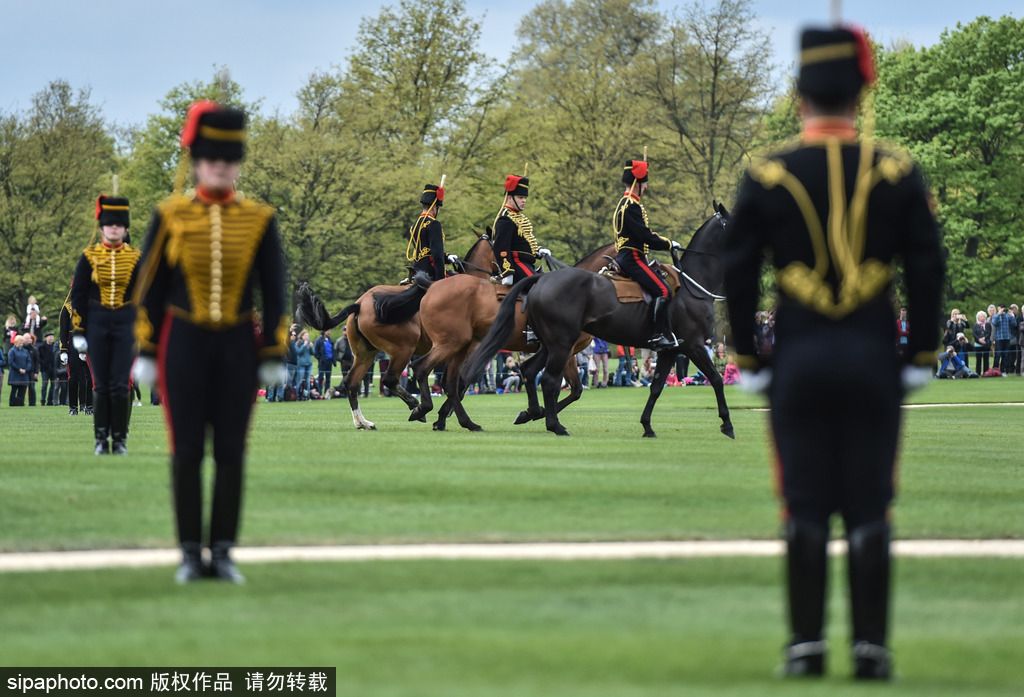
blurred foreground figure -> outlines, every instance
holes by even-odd
[[[212,102],[197,102],[190,107],[181,136],[182,145],[189,150],[196,190],[171,196],[157,206],[145,241],[137,292],[139,308],[136,329],[140,353],[135,375],[141,382],[158,383],[171,438],[173,502],[183,561],[175,577],[180,584],[208,576],[235,583],[245,582],[228,554],[236,542],[239,525],[247,433],[258,384],[279,384],[285,381],[284,360],[289,319],[284,313],[284,265],[274,212],[269,206],[245,199],[233,188],[245,150],[245,114]],[[207,538],[211,554],[208,568],[202,561],[203,521],[201,466],[208,429],[212,436],[215,473]],[[254,290],[262,299],[262,328],[254,315]]]
[[[731,325],[744,382],[768,393],[785,517],[790,635],[783,668],[786,675],[823,675],[827,650],[823,628],[827,583],[827,548],[832,514],[841,514],[849,544],[848,567],[855,678],[889,679],[892,669],[887,640],[890,586],[890,506],[894,492],[893,478],[900,426],[900,404],[906,390],[931,379],[940,318],[940,290],[944,271],[937,228],[922,177],[907,154],[879,147],[871,135],[872,108],[865,108],[865,134],[860,136],[854,122],[861,88],[875,79],[869,42],[860,29],[806,29],[801,36],[800,94],[803,129],[799,144],[772,156],[754,159],[742,183],[725,246],[725,281]],[[757,356],[751,319],[757,311],[762,264],[767,252],[774,267],[778,298],[774,349],[770,358]],[[897,258],[904,265],[910,326],[905,365],[898,359],[892,282]]]

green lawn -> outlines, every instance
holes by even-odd
[[[430,561],[243,565],[250,582],[241,588],[205,583],[176,587],[167,568],[0,574],[0,665],[193,665],[338,666],[338,695],[855,695],[865,691],[848,679],[842,561],[835,561],[831,627],[833,677],[811,685],[772,678],[784,636],[778,559],[697,559],[660,561],[512,562]],[[562,415],[572,437],[555,438],[540,423],[512,426],[525,395],[470,395],[466,404],[485,432],[439,432],[406,420],[407,410],[397,399],[364,399],[364,412],[380,430],[356,432],[345,401],[259,405],[252,430],[243,545],[459,541],[775,538],[778,522],[762,399],[729,388],[737,440],[722,437],[710,388],[668,389],[655,413],[656,440],[642,439],[638,421],[646,389],[590,390]],[[87,417],[68,417],[64,409],[0,409],[0,551],[173,546],[165,433],[158,408],[136,407],[128,458],[94,457]],[[936,383],[914,397],[914,403],[958,402],[958,406],[908,409],[895,530],[900,538],[1024,538],[1024,472],[1018,436],[1023,407],[995,403],[1024,400],[1024,380],[1006,379]],[[1024,693],[1024,559],[902,559],[897,562],[893,638],[900,680],[874,691],[903,695],[1018,695]]]

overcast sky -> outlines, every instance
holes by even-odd
[[[395,0],[209,0],[192,4],[143,0],[0,0],[0,65],[5,73],[0,81],[0,112],[24,111],[31,105],[31,97],[57,78],[69,82],[74,89],[91,88],[91,103],[99,106],[108,120],[124,125],[143,122],[148,115],[160,111],[158,102],[176,85],[213,78],[214,66],[227,65],[249,102],[262,98],[265,112],[295,110],[297,92],[313,72],[343,64],[355,40],[361,16],[376,16],[382,6],[400,4]],[[885,46],[898,39],[920,46],[936,43],[943,29],[966,23],[981,15],[1022,17],[1022,0],[848,0],[842,3],[844,18],[863,25]],[[762,27],[774,38],[774,62],[787,69],[793,65],[798,27],[808,23],[828,23],[831,0],[752,0],[752,7]],[[480,49],[501,61],[509,57],[520,18],[539,3],[535,0],[466,0],[469,15],[482,20]],[[693,1],[658,0],[663,11],[686,7]]]

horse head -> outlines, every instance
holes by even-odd
[[[729,213],[723,204],[713,200],[713,214],[694,232],[685,248],[678,265],[678,269],[709,291],[718,291],[723,281],[723,274],[720,255],[724,232],[729,220]]]

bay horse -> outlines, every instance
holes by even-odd
[[[419,420],[433,408],[428,381],[436,365],[446,364],[443,386],[447,398],[433,426],[434,430],[445,430],[447,416],[454,411],[461,426],[471,431],[482,429],[469,418],[461,399],[468,383],[460,380],[459,369],[469,352],[489,331],[500,308],[498,291],[507,289],[486,278],[457,275],[433,283],[422,298],[419,316],[421,327],[430,340],[431,349],[414,362],[412,366],[420,386],[420,405],[412,410],[409,420]],[[571,393],[557,404],[557,411],[577,400],[583,392],[574,354],[590,343],[590,334],[580,333],[574,343],[573,352],[558,371],[559,383],[564,375]],[[521,365],[529,406],[516,420],[517,424],[544,417],[537,398],[535,378],[543,365],[536,354]],[[515,327],[500,348],[511,351],[536,352],[541,348],[537,343],[528,343],[525,337],[526,317],[521,311],[513,314]],[[614,244],[609,244],[590,253],[578,262],[576,267],[596,271],[608,263],[609,256],[614,254]]]
[[[349,317],[345,330],[353,355],[353,365],[342,381],[349,403],[355,428],[362,430],[376,430],[375,424],[363,417],[359,403],[359,392],[363,378],[374,362],[379,351],[383,351],[391,358],[388,367],[381,377],[381,385],[400,397],[411,410],[420,404],[401,384],[401,374],[413,355],[428,353],[431,341],[421,330],[417,314],[429,281],[421,278],[411,286],[378,285],[368,290],[354,303],[330,317],[323,304],[306,283],[300,285],[296,317],[298,322],[320,331],[338,326]],[[481,236],[465,256],[462,265],[465,274],[485,278],[490,276],[493,259],[493,250],[487,236]]]
[[[646,302],[624,303],[619,301],[613,281],[602,275],[575,268],[567,268],[554,273],[524,279],[510,289],[488,334],[464,363],[461,370],[464,379],[471,380],[497,352],[517,324],[516,300],[529,289],[526,315],[542,346],[538,353],[547,364],[541,381],[547,429],[559,435],[569,435],[567,429],[559,422],[555,406],[560,388],[560,372],[581,332],[587,332],[613,343],[629,346],[644,346],[652,331]],[[723,275],[718,253],[729,214],[723,205],[714,203],[715,213],[693,235],[676,266],[682,284],[671,299],[668,310],[670,326],[680,342],[680,347],[658,353],[657,367],[650,388],[650,394],[641,418],[645,437],[657,436],[651,427],[651,414],[664,386],[669,371],[679,353],[686,355],[709,380],[715,390],[722,433],[731,438],[735,436],[724,394],[723,382],[705,348],[705,340],[711,336],[715,324],[714,301],[720,298],[712,293],[721,286]]]

